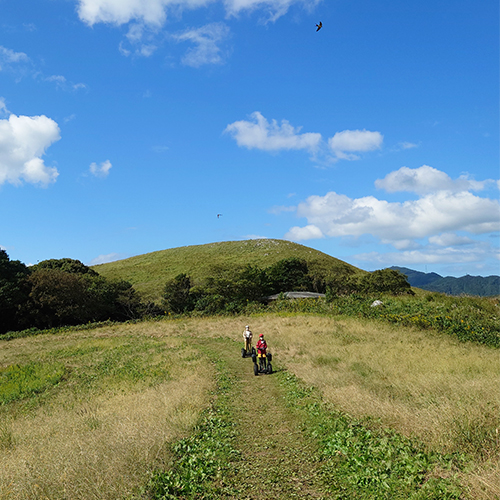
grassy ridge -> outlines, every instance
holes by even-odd
[[[181,273],[185,273],[192,277],[195,282],[216,273],[242,268],[248,264],[264,268],[286,258],[295,257],[307,260],[310,272],[326,275],[343,270],[350,270],[357,274],[365,272],[340,260],[308,247],[287,241],[268,239],[225,242],[175,248],[150,253],[110,263],[93,266],[93,269],[106,278],[127,280],[148,299],[159,300],[166,282]]]

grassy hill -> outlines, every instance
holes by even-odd
[[[343,271],[351,271],[357,274],[362,274],[366,272],[324,253],[302,245],[287,241],[271,239],[254,240],[223,242],[174,248],[150,253],[110,263],[93,266],[93,269],[106,278],[127,280],[149,300],[158,300],[162,294],[165,282],[181,273],[187,273],[196,282],[215,274],[242,268],[248,264],[264,268],[286,258],[295,257],[306,260],[311,273],[325,276]]]

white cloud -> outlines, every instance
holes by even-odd
[[[90,164],[90,170],[91,174],[97,177],[102,178],[106,178],[109,174],[110,170],[112,167],[111,161],[107,160],[99,165],[98,166],[95,162]]]
[[[472,244],[475,242],[471,238],[453,233],[443,233],[438,235],[430,237],[429,242],[435,245],[446,247],[449,246],[459,246]]]
[[[99,255],[99,256],[93,259],[86,265],[91,266],[107,263],[116,261],[121,259],[125,257],[121,254],[115,253],[112,253],[104,255]]]
[[[400,240],[424,238],[445,232],[458,231],[466,231],[476,235],[500,230],[500,206],[498,201],[479,197],[467,192],[454,193],[443,192],[427,195],[417,200],[397,203],[380,200],[372,196],[355,199],[329,191],[325,196],[310,196],[305,202],[298,204],[297,215],[307,218],[308,222],[320,228],[323,234],[333,237],[371,235],[388,242],[395,242]]]
[[[180,11],[200,8],[216,2],[216,0],[78,0],[78,13],[81,20],[90,26],[99,23],[108,23],[118,25],[126,24],[132,21],[153,27],[159,28],[165,23],[170,12],[178,14]],[[228,16],[237,15],[243,11],[254,11],[262,8],[268,15],[270,20],[275,20],[286,13],[293,4],[300,4],[309,9],[318,4],[321,0],[222,0]]]
[[[404,150],[409,149],[417,148],[418,146],[418,144],[413,143],[404,141],[404,142],[399,143],[398,146],[399,148]]]
[[[81,21],[90,26],[100,23],[104,23],[117,26],[128,25],[129,29],[126,37],[131,46],[131,50],[121,42],[118,50],[125,56],[131,55],[149,57],[157,50],[159,42],[163,40],[161,32],[164,26],[170,18],[179,19],[183,11],[199,9],[214,3],[221,3],[226,11],[226,17],[236,16],[243,12],[263,11],[268,21],[274,21],[286,13],[291,6],[295,4],[311,9],[322,0],[78,0],[78,14]],[[183,64],[194,67],[199,67],[206,64],[219,64],[225,61],[217,44],[226,37],[229,31],[227,27],[214,29],[221,23],[214,23],[211,28],[205,27],[194,29],[172,37],[178,41],[191,41],[196,44],[196,48],[189,50],[183,60]]]
[[[287,13],[288,9],[294,4],[301,4],[306,8],[311,9],[318,4],[321,0],[224,0],[224,2],[228,15],[237,15],[243,11],[254,11],[258,9],[264,9],[268,14],[270,21],[274,21]]]
[[[312,224],[310,224],[304,227],[300,227],[296,226],[291,228],[285,235],[285,239],[294,241],[298,241],[323,238],[324,236],[320,228]]]
[[[14,65],[20,63],[26,62],[26,63],[30,61],[29,57],[25,53],[21,52],[16,52],[10,49],[0,46],[0,71],[10,68]]]
[[[270,213],[275,215],[279,215],[280,213],[287,212],[293,212],[295,211],[297,207],[293,206],[273,206],[267,211]]]
[[[405,266],[409,266],[429,264],[444,264],[459,273],[463,273],[464,269],[468,272],[473,266],[478,272],[483,273],[487,269],[494,274],[498,274],[497,267],[495,261],[499,259],[500,254],[498,248],[486,242],[480,241],[475,241],[465,247],[464,245],[442,247],[431,244],[416,250],[411,250],[399,252],[392,252],[382,253],[376,252],[362,253],[351,257],[354,260],[369,262],[376,266],[384,267],[394,265]],[[467,264],[464,268],[463,264]]]
[[[10,113],[7,108],[5,103],[5,99],[2,97],[0,97],[0,115],[6,115],[10,114]]]
[[[55,167],[47,167],[41,158],[49,146],[60,139],[60,130],[56,122],[44,115],[31,117],[25,116],[18,116],[11,114],[8,119],[0,119],[0,185],[7,182],[17,185],[23,181],[44,186],[56,181],[59,174]]]
[[[182,60],[182,64],[193,67],[199,67],[206,64],[220,64],[224,62],[224,57],[219,46],[224,40],[228,38],[230,31],[228,27],[222,23],[212,23],[197,29],[191,29],[179,34],[171,36],[178,42],[192,42],[195,46],[187,51]]]
[[[429,238],[429,243],[440,246],[455,246],[469,244],[471,240],[464,236],[458,236],[455,232],[465,232],[475,236],[500,231],[500,200],[479,197],[468,191],[437,190],[429,192],[431,186],[442,185],[433,179],[448,180],[446,185],[476,187],[479,183],[462,178],[454,182],[444,173],[428,167],[420,172],[430,173],[431,181],[427,182],[421,179],[413,183],[407,190],[426,191],[419,199],[401,202],[391,202],[371,196],[352,198],[345,195],[330,192],[323,196],[313,195],[297,206],[297,216],[307,218],[307,224],[304,228],[297,227],[291,228],[286,237],[290,239],[305,240],[324,236],[335,237],[359,237],[363,235],[371,235],[383,243],[388,243],[400,250],[416,249],[421,245],[417,240]],[[387,178],[386,186],[391,187],[393,178],[390,173]]]
[[[166,8],[168,4],[181,3],[165,0],[79,0],[78,13],[81,20],[90,26],[92,26],[97,23],[108,23],[118,25],[125,24],[133,20],[139,21],[145,24],[159,27],[166,21]]]
[[[238,145],[251,149],[258,149],[266,151],[276,152],[282,150],[306,150],[313,154],[318,148],[321,141],[321,134],[317,133],[309,133],[299,134],[301,127],[295,128],[286,120],[282,120],[280,125],[273,119],[270,124],[265,117],[259,112],[255,112],[251,114],[252,121],[237,121],[227,126],[224,132],[231,134],[236,141]]]
[[[345,130],[337,133],[328,140],[329,147],[335,154],[338,158],[343,159],[354,160],[359,159],[359,155],[352,154],[356,152],[366,152],[380,149],[383,142],[383,135],[379,132],[375,132],[364,130]]]
[[[469,179],[466,175],[461,176],[458,180],[453,180],[445,173],[427,165],[414,169],[404,167],[390,173],[383,179],[379,179],[375,181],[375,186],[388,192],[413,192],[418,194],[422,194],[440,191],[451,191],[456,192],[473,190],[478,191],[484,189],[485,185],[494,181],[489,180],[481,182]]]
[[[43,81],[51,82],[55,84],[59,89],[66,90],[73,90],[86,89],[87,87],[85,84],[81,83],[76,84],[69,82],[64,76],[60,75],[54,75],[46,77],[41,77]]]
[[[425,251],[418,250],[414,251],[380,253],[376,252],[355,255],[352,258],[356,260],[371,262],[381,265],[393,265],[406,266],[420,264],[451,264],[476,262],[485,257],[485,252],[480,250],[470,251],[461,251],[451,248],[439,250],[433,249]]]

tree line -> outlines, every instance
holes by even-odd
[[[0,334],[7,332],[33,328],[43,329],[110,320],[121,321],[170,313],[181,314],[195,311],[202,314],[241,313],[249,303],[260,303],[269,295],[289,291],[312,291],[326,294],[328,300],[354,293],[389,293],[393,294],[412,293],[406,276],[397,271],[386,269],[369,273],[360,277],[347,268],[339,273],[326,276],[310,272],[306,260],[295,258],[287,258],[265,268],[249,265],[241,269],[225,270],[214,269],[212,275],[196,283],[186,274],[180,274],[165,284],[162,300],[159,304],[144,300],[128,281],[107,279],[79,261],[72,259],[50,259],[29,267],[19,261],[10,260],[5,250],[0,250]]]
[[[336,297],[355,294],[377,294],[386,293],[394,295],[409,294],[413,293],[405,275],[396,270],[384,269],[358,276],[348,267],[334,274],[325,276],[310,271],[306,260],[295,258],[286,258],[264,269],[249,265],[241,270],[221,272],[207,278],[196,285],[188,274],[182,273],[167,282],[164,291],[162,304],[166,312],[178,314],[195,311],[213,314],[221,312],[234,313],[242,312],[249,302],[262,302],[265,297],[287,291],[307,291],[325,294],[327,300],[331,301]]]
[[[0,333],[31,328],[42,329],[108,320],[123,321],[139,317],[145,313],[151,305],[143,302],[131,284],[124,280],[110,281],[79,261],[67,258],[46,260],[29,267],[19,261],[10,260],[5,250],[0,250]]]

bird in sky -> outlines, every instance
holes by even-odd
[[[217,218],[221,218],[219,217],[223,215],[221,214],[217,214]]]
[[[322,23],[320,20],[319,24],[316,24],[317,29],[316,32],[320,30],[322,27]]]

